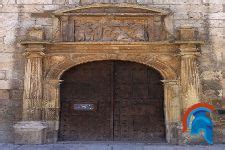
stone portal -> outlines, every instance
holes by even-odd
[[[167,18],[171,11],[134,4],[93,4],[56,11],[50,15],[55,21],[54,27],[55,31],[54,40],[50,41],[44,41],[44,29],[35,27],[29,30],[27,36],[27,41],[21,42],[25,47],[25,55],[27,60],[25,66],[24,90],[23,105],[23,120],[15,126],[16,135],[28,135],[22,138],[19,143],[28,144],[54,143],[58,141],[59,125],[60,120],[59,115],[62,109],[60,103],[60,85],[62,82],[61,77],[65,71],[75,66],[86,63],[96,61],[115,60],[135,62],[153,68],[159,72],[163,77],[164,99],[164,109],[166,138],[166,142],[175,144],[182,143],[182,139],[181,126],[181,121],[182,113],[191,105],[199,102],[199,76],[198,69],[196,64],[200,46],[203,42],[197,40],[197,30],[190,27],[180,28],[176,37],[169,29],[168,22],[172,22]],[[80,108],[80,105],[75,105],[76,108]],[[34,137],[31,142],[29,137]],[[151,111],[146,108],[146,112]],[[34,134],[42,136],[33,136]],[[15,139],[18,141],[19,136]],[[147,127],[143,128],[147,131]]]

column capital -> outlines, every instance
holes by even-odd
[[[196,57],[200,56],[200,54],[199,50],[195,44],[182,44],[182,46],[181,44],[179,48],[180,52],[180,56],[185,57]]]
[[[179,80],[162,80],[160,81],[164,83],[162,84],[169,85],[178,85],[179,84]]]
[[[198,51],[198,48],[196,43],[184,43],[186,44],[181,44],[179,47],[180,51]]]
[[[23,54],[26,58],[30,59],[28,58],[39,58],[44,56],[45,55],[44,50],[45,50],[45,46],[41,44],[29,44],[26,46],[25,53]]]
[[[43,81],[44,83],[49,84],[53,86],[57,86],[61,84],[64,80],[51,79],[47,79]]]
[[[198,57],[202,54],[201,53],[196,51],[196,52],[191,51],[189,52],[185,51],[187,52],[180,52],[180,56],[183,57]]]
[[[46,54],[42,51],[28,51],[23,54],[27,59],[32,58],[41,58]]]

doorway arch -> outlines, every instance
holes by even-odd
[[[180,109],[181,111],[179,92],[179,82],[177,79],[177,74],[170,65],[169,63],[165,63],[157,58],[160,56],[155,55],[137,54],[139,55],[131,54],[122,54],[118,55],[114,54],[85,54],[84,56],[74,57],[74,59],[70,57],[66,57],[60,62],[51,67],[47,72],[46,70],[45,80],[43,90],[44,88],[44,103],[47,105],[43,106],[46,108],[43,114],[44,119],[48,121],[49,127],[48,132],[47,130],[47,135],[52,135],[48,139],[49,142],[54,142],[58,141],[59,123],[60,121],[59,116],[61,108],[60,103],[60,86],[63,82],[61,79],[62,75],[68,70],[72,68],[80,65],[97,61],[111,61],[115,60],[120,61],[127,61],[135,63],[141,64],[148,67],[153,68],[158,71],[162,75],[163,79],[164,93],[164,109],[165,115],[166,137],[166,141],[169,143],[177,143],[178,139],[179,128],[180,124],[180,116],[181,118]]]
[[[164,105],[164,91],[162,82],[163,78],[158,71],[145,65],[127,61],[110,60],[106,61],[96,61],[83,64],[73,67],[63,73],[61,77],[62,82],[60,90],[61,107],[60,114],[59,140],[66,141],[109,141],[113,140],[118,141],[137,141],[160,142],[165,141],[165,132]]]

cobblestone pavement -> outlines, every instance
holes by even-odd
[[[203,146],[204,145],[194,146],[179,146],[163,144],[151,144],[137,143],[135,144],[127,143],[83,143],[77,143],[73,144],[58,144],[38,145],[24,145],[4,144],[0,144],[0,150],[225,150],[225,144],[223,145]]]

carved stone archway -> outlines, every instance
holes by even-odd
[[[60,79],[61,76],[64,72],[65,71],[77,65],[85,63],[94,61],[109,60],[115,60],[130,61],[135,62],[146,65],[150,67],[154,68],[160,72],[164,78],[164,79],[173,80],[177,79],[177,75],[174,69],[169,65],[164,63],[164,62],[158,59],[159,55],[155,54],[145,55],[147,54],[138,54],[140,55],[134,54],[115,54],[105,53],[101,54],[86,54],[83,56],[76,57],[76,59],[75,60],[63,58],[67,60],[58,64],[49,70],[50,71],[46,73],[46,79]],[[173,57],[173,55],[171,56],[166,56],[169,57]]]
[[[57,142],[58,133],[60,105],[59,92],[60,77],[65,71],[74,66],[87,62],[103,60],[121,60],[137,62],[154,68],[160,72],[164,78],[164,91],[165,103],[164,107],[166,123],[166,138],[168,143],[178,144],[182,142],[181,125],[181,121],[182,113],[192,104],[199,102],[199,78],[197,64],[197,57],[199,53],[198,46],[203,42],[196,40],[196,30],[192,28],[182,28],[178,31],[179,35],[178,37],[173,36],[166,28],[165,17],[169,15],[170,11],[130,4],[95,4],[93,5],[83,6],[73,9],[69,9],[57,11],[51,15],[60,23],[55,25],[56,30],[55,39],[49,42],[45,41],[43,37],[44,32],[42,28],[32,28],[28,33],[28,40],[22,43],[26,48],[25,55],[27,59],[25,69],[23,109],[23,120],[15,126],[16,143],[23,144],[29,144],[52,143]]]

